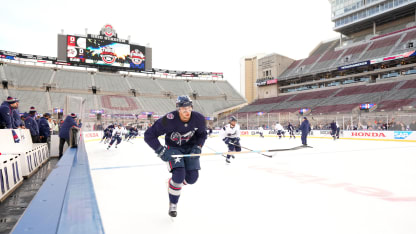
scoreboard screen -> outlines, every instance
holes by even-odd
[[[67,38],[67,54],[68,62],[76,62],[85,63],[86,42],[86,38],[77,36],[68,35]]]
[[[127,56],[129,55],[130,45],[106,40],[89,38],[87,40],[86,61],[84,61],[88,64],[95,64],[108,66],[129,67],[126,63]]]
[[[99,38],[87,37],[68,35],[67,38],[67,61],[88,64],[92,65],[124,67],[140,70],[145,70],[145,47],[142,46],[113,41]]]

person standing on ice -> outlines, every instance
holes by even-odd
[[[229,120],[229,124],[225,125],[222,130],[221,135],[225,144],[228,146],[228,151],[231,152],[239,152],[241,151],[240,138],[240,127],[238,123],[237,125],[237,121],[236,117],[232,116],[231,116]],[[227,154],[226,158],[226,162],[229,163],[231,162],[230,159],[232,156],[234,159],[234,156]]]
[[[117,142],[115,146],[116,149],[117,147],[117,145],[121,143],[122,139],[122,135],[124,130],[122,127],[122,124],[120,124],[115,128],[114,129],[112,133],[112,137],[111,141],[108,146],[107,149],[108,150],[112,145],[116,140]]]
[[[167,163],[169,172],[173,175],[168,181],[169,207],[168,214],[172,217],[177,217],[177,206],[182,187],[187,184],[194,184],[197,180],[199,176],[200,164],[199,156],[173,158],[172,155],[195,154],[201,154],[201,151],[207,137],[205,118],[203,115],[193,110],[192,100],[186,95],[178,97],[176,101],[176,110],[168,113],[163,117],[158,120],[145,132],[144,137],[145,142],[150,146],[161,159]],[[165,146],[162,145],[157,138],[165,133]]]
[[[311,130],[311,128],[308,120],[307,117],[304,117],[304,119],[300,127],[299,126],[299,131],[300,129],[302,133],[301,136],[302,144],[303,146],[307,146],[307,136]]]

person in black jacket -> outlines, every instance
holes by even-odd
[[[48,113],[44,113],[43,115],[44,116],[40,118],[39,125],[39,139],[40,143],[47,143],[48,145],[48,149],[50,149],[50,138],[51,130],[49,125],[49,121],[48,121],[51,116],[52,115]]]
[[[18,103],[17,105],[16,99],[13,98],[9,96],[10,97],[7,97],[6,101],[3,102],[0,107],[0,129],[12,129],[14,125],[13,110],[13,109],[17,108]]]
[[[69,145],[70,133],[70,129],[73,127],[79,129],[78,125],[77,127],[76,118],[77,118],[76,114],[72,113],[69,115],[68,115],[62,124],[60,129],[59,132],[60,141],[59,146],[59,157],[62,157],[63,153],[63,150],[65,142]]]
[[[308,120],[305,116],[304,119],[300,127],[299,126],[299,131],[300,129],[302,133],[301,136],[302,144],[303,146],[307,146],[307,136],[311,130],[311,128]]]

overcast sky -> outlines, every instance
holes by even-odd
[[[68,1],[52,0],[14,0],[12,1],[2,1],[0,17],[0,49],[16,52],[50,56],[57,56],[57,34],[63,29],[65,34],[85,34],[85,28],[92,34],[99,34],[101,27],[108,23],[112,25],[120,38],[126,39],[130,34],[132,42],[144,45],[149,43],[153,50],[153,67],[174,70],[224,72],[225,78],[239,91],[240,58],[257,53],[278,53],[294,59],[306,58],[310,51],[321,42],[339,36],[332,31],[333,25],[330,18],[330,5],[328,0],[262,0],[240,1],[214,0],[209,1],[187,0],[166,0],[102,1],[72,0]]]

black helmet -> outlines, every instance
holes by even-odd
[[[237,123],[237,118],[235,116],[231,116],[229,119],[229,122],[236,121]]]
[[[189,96],[185,95],[181,95],[183,96],[178,96],[177,100],[176,101],[176,106],[177,108],[181,107],[192,106],[192,101]]]

